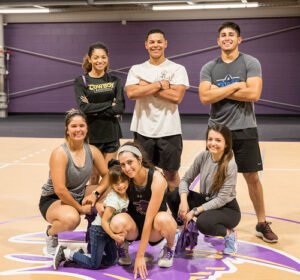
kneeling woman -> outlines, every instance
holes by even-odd
[[[179,187],[179,191],[174,191],[168,199],[168,203],[174,216],[179,215],[187,224],[193,217],[197,218],[196,223],[198,230],[205,235],[216,236],[223,236],[225,240],[224,254],[234,254],[237,250],[236,233],[234,229],[238,224],[241,218],[240,210],[236,198],[237,167],[234,158],[232,148],[231,131],[226,127],[218,124],[209,128],[207,133],[206,144],[207,150],[200,153],[196,158],[192,166],[190,167],[181,180]],[[190,185],[199,174],[200,176],[200,193],[188,190]]]
[[[152,245],[158,244],[165,237],[167,242],[163,254],[158,263],[159,267],[168,267],[172,266],[174,253],[175,243],[176,223],[171,214],[167,213],[167,208],[165,196],[167,188],[167,183],[163,175],[148,162],[144,154],[138,146],[131,142],[126,142],[118,151],[118,157],[122,170],[130,179],[129,186],[127,192],[129,200],[128,213],[121,213],[113,217],[110,224],[111,230],[116,233],[124,233],[127,241],[141,240],[135,259],[134,272],[135,280],[138,274],[144,280],[147,275],[147,270],[144,256],[148,242]],[[126,241],[119,249],[119,264],[123,265],[127,265],[131,264],[131,259],[128,250],[128,242]]]

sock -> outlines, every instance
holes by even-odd
[[[67,260],[72,260],[73,258],[74,251],[71,251],[71,249],[67,248],[63,250],[65,257]]]

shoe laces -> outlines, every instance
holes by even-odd
[[[170,260],[171,259],[172,259],[174,253],[172,249],[171,249],[166,246],[164,248],[164,252],[162,258]]]
[[[52,235],[54,236],[48,236],[48,240],[50,241],[48,241],[50,246],[55,247],[58,245],[58,236],[56,235]]]
[[[273,233],[273,232],[270,226],[272,223],[273,222],[265,222],[264,225],[264,231],[267,233]]]
[[[128,252],[127,248],[123,247],[119,247],[118,249],[119,257],[122,258],[126,258],[128,254]]]

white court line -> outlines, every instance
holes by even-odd
[[[48,166],[48,164],[46,163],[7,163],[5,164],[1,166],[0,165],[0,169],[5,168],[11,166]]]
[[[263,170],[266,171],[280,171],[287,172],[285,171],[292,172],[299,172],[300,170],[300,168],[267,168]]]
[[[6,168],[6,167],[14,165],[14,166],[18,165],[31,166],[42,166],[49,165],[46,163],[22,163],[22,161],[24,161],[30,158],[30,159],[37,155],[41,154],[43,152],[47,151],[47,149],[43,149],[37,151],[21,157],[22,158],[13,161],[9,163],[5,162],[1,162],[0,165],[0,169]]]

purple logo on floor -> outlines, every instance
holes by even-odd
[[[189,280],[204,279],[215,279],[226,273],[235,273],[237,270],[236,264],[249,263],[262,265],[292,273],[300,276],[300,261],[296,258],[288,255],[278,250],[275,250],[269,247],[243,241],[239,241],[239,246],[238,253],[233,256],[222,255],[224,240],[221,238],[205,237],[200,234],[197,245],[193,251],[187,250],[182,254],[175,257],[173,267],[168,269],[162,269],[157,266],[158,257],[162,248],[163,244],[152,247],[148,245],[147,256],[151,261],[147,264],[148,270],[148,278],[152,280],[171,279]],[[133,265],[126,267],[116,265],[106,269],[92,270],[70,267],[61,267],[55,272],[52,267],[52,260],[42,255],[36,255],[20,253],[7,255],[6,257],[15,261],[21,262],[32,263],[31,267],[0,272],[0,276],[4,275],[37,274],[50,274],[53,278],[57,274],[57,279],[61,278],[62,274],[75,279],[97,279],[106,280],[117,279],[122,280],[133,279]],[[34,233],[32,234],[20,235],[10,239],[11,242],[38,244],[44,244],[44,233]],[[58,236],[61,243],[84,244],[84,232],[80,231],[63,233]],[[129,248],[133,260],[138,247],[138,242],[134,242]]]

